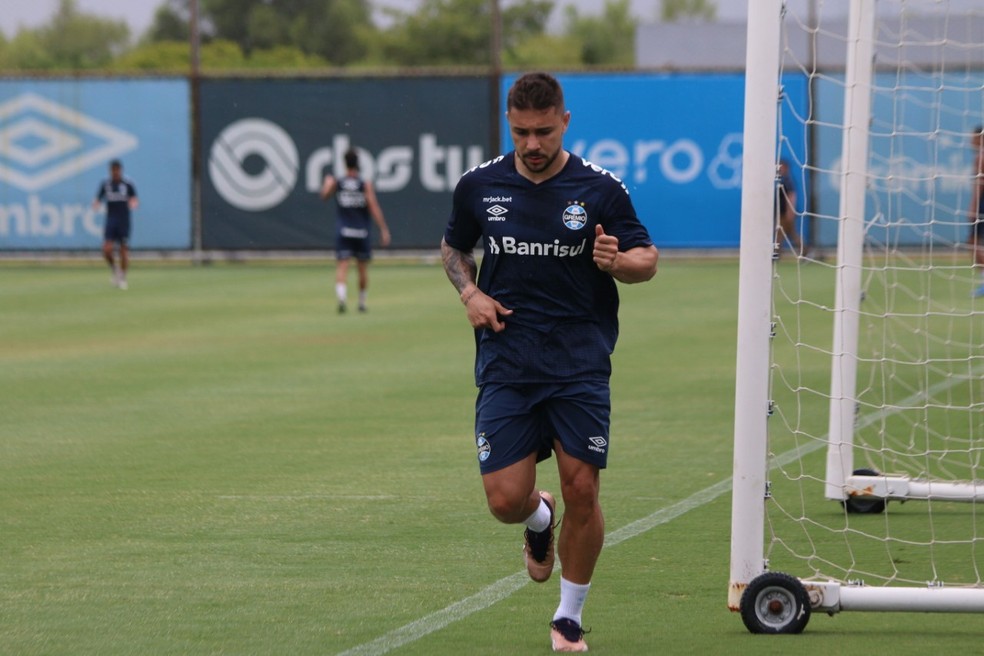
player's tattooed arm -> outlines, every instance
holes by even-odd
[[[472,253],[455,249],[442,240],[441,247],[443,264],[448,277],[459,293],[462,304],[466,307],[469,321],[475,329],[487,328],[500,333],[506,326],[503,318],[512,314],[512,310],[505,307],[495,299],[481,292],[476,284],[477,274],[477,265]]]
[[[459,293],[463,293],[469,286],[474,286],[477,275],[477,266],[476,261],[472,253],[462,251],[452,247],[442,239],[441,246],[442,259],[444,268],[449,279]]]

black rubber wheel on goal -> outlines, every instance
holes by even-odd
[[[800,581],[789,575],[777,572],[767,572],[758,576],[749,583],[740,599],[740,613],[745,626],[753,634],[797,634],[802,632],[810,619],[811,610],[808,593]]]
[[[885,510],[887,502],[885,499],[862,499],[851,497],[841,502],[848,513],[857,514],[880,514]],[[879,472],[869,469],[863,468],[854,470],[853,475],[874,476],[878,476]]]

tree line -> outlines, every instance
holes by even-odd
[[[365,68],[489,66],[492,60],[492,2],[488,0],[423,0],[412,13],[391,8],[382,9],[382,20],[374,20],[371,0],[199,0],[200,66],[204,70]],[[50,21],[36,28],[22,28],[9,39],[0,34],[0,71],[85,71],[186,73],[190,68],[191,0],[162,0],[147,31],[134,40],[126,22],[81,12],[75,0],[61,0]],[[501,64],[505,67],[630,67],[634,66],[636,21],[630,11],[629,0],[605,0],[600,16],[583,15],[571,6],[562,6],[562,27],[556,34],[548,31],[548,21],[556,8],[555,0],[499,0],[501,27]],[[714,18],[713,0],[663,0],[663,17],[671,20],[681,17]]]

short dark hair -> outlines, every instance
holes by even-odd
[[[122,164],[120,160],[116,159],[114,159],[109,163],[110,168],[122,168]]]
[[[359,170],[359,159],[357,151],[352,147],[345,152],[344,156],[344,160],[347,168]]]
[[[564,111],[564,96],[560,83],[551,75],[544,72],[526,73],[516,80],[508,93],[507,100],[507,109],[528,110],[542,110],[555,108],[559,111]]]

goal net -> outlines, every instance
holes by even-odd
[[[813,610],[984,611],[984,279],[974,257],[973,225],[981,152],[975,137],[984,122],[984,6],[956,0],[854,0],[825,12],[823,3],[750,2],[745,123],[730,607],[740,611],[750,631],[773,633],[801,631]],[[805,80],[802,98],[784,91],[784,80]],[[776,219],[787,204],[791,217]]]

